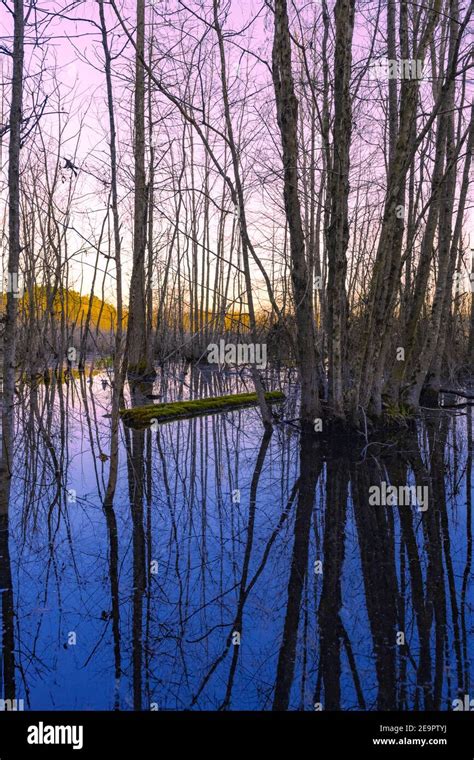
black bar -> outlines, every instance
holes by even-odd
[[[471,760],[474,756],[474,716],[469,712],[284,712],[208,712],[188,711],[180,712],[162,711],[142,713],[124,712],[77,712],[20,712],[0,713],[0,760],[14,760],[25,757],[95,757],[112,758],[114,753],[118,757],[141,758],[189,754],[195,756],[204,752],[227,756],[228,751],[242,753],[242,758],[255,753],[263,744],[266,758],[273,747],[280,756],[285,746],[295,757],[303,755],[330,760],[343,757],[416,758],[452,758],[456,760]],[[49,744],[51,738],[58,741],[69,740],[70,744]],[[42,744],[28,743],[28,737],[32,740],[43,740]],[[65,729],[58,732],[54,729],[61,726]]]

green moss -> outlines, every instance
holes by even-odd
[[[78,379],[84,376],[90,377],[91,372],[87,368],[84,370],[80,370],[77,368],[64,368],[61,373],[58,369],[49,369],[40,374],[39,373],[32,377],[26,372],[22,373],[21,378],[25,384],[48,384],[52,381],[53,377],[62,383],[72,379],[70,378]],[[102,373],[100,369],[94,369],[92,372],[92,376],[96,376]]]
[[[109,356],[107,356],[100,359],[96,362],[96,367],[99,369],[103,369],[112,368],[113,366],[113,358]]]
[[[385,411],[385,416],[389,421],[400,422],[405,422],[413,417],[413,413],[411,409],[406,404],[402,403],[397,404],[393,403],[389,403],[384,411]]]
[[[237,408],[255,405],[258,401],[256,392],[184,401],[154,405],[149,405],[119,410],[124,423],[132,427],[145,427],[155,419],[159,422],[165,422],[183,418],[187,418],[202,414],[209,414],[228,411]],[[265,399],[270,403],[284,400],[285,395],[280,391],[265,392]]]

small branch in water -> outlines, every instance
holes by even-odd
[[[446,393],[456,395],[470,400],[474,400],[474,395],[472,395],[461,389],[460,390],[452,389],[445,389],[441,388],[439,393]]]

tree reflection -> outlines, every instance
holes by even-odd
[[[2,628],[2,696],[12,700],[20,690],[34,709],[60,706],[142,710],[155,703],[160,709],[314,709],[337,710],[452,709],[453,700],[469,692],[472,675],[472,418],[435,413],[401,437],[378,442],[336,441],[330,446],[284,422],[265,435],[255,409],[179,421],[143,431],[124,428],[118,421],[118,398],[110,424],[109,397],[99,377],[22,388],[12,480],[3,461],[0,524],[0,577]],[[152,389],[164,397],[214,395],[243,389],[239,378],[198,372],[186,380],[178,373],[176,383],[163,373]],[[429,507],[371,505],[368,489],[384,481],[394,486],[416,485],[428,488]],[[79,634],[76,648],[66,644],[69,631]],[[69,684],[66,697],[57,687],[61,679]]]

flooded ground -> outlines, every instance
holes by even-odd
[[[288,399],[279,410],[283,421],[266,437],[257,410],[253,408],[159,425],[158,430],[133,431],[121,426],[119,476],[113,511],[103,509],[110,450],[110,378],[105,371],[92,377],[22,389],[18,400],[14,471],[8,520],[3,522],[0,568],[3,635],[1,683],[5,692],[24,700],[25,709],[258,710],[278,709],[327,710],[452,709],[473,690],[472,467],[472,420],[470,407],[429,413],[416,430],[379,441],[354,440],[319,443],[314,436],[302,436],[295,423],[298,386],[292,373],[267,370],[267,389],[282,388]],[[162,402],[252,390],[250,376],[174,366],[159,375],[151,393]],[[393,487],[410,496],[407,485],[419,487],[419,500],[391,504],[386,491]]]

